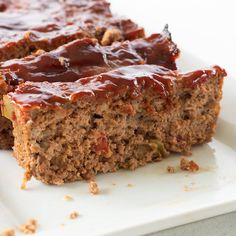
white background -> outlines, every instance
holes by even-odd
[[[112,4],[112,8],[117,10],[119,14],[127,15],[132,19],[144,26],[147,33],[152,33],[159,32],[167,22],[172,33],[174,41],[177,42],[180,49],[184,49],[196,56],[206,61],[211,64],[218,64],[225,68],[231,74],[235,74],[236,66],[236,2],[232,0],[199,0],[195,1],[189,0],[160,0],[109,0]]]

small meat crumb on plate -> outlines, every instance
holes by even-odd
[[[70,220],[71,219],[75,219],[79,217],[79,213],[75,211],[73,212],[69,215]]]
[[[7,229],[2,232],[0,232],[0,236],[14,236],[15,234],[14,230],[12,229]]]
[[[27,167],[25,172],[24,175],[21,186],[21,190],[25,190],[26,189],[26,185],[29,180],[31,179],[32,175],[31,170],[30,172],[29,167]]]
[[[89,190],[91,194],[95,195],[99,194],[100,191],[99,190],[97,183],[93,180],[92,179],[89,183]]]
[[[73,197],[69,195],[65,195],[63,199],[66,201],[73,201]]]
[[[175,173],[175,171],[176,171],[174,166],[168,166],[167,168],[167,172],[170,173]]]
[[[192,160],[188,160],[187,158],[183,157],[182,157],[180,161],[180,167],[181,169],[186,171],[195,172],[199,170],[199,165],[195,162]]]
[[[19,228],[20,231],[25,234],[31,234],[35,233],[38,225],[37,220],[33,219],[28,220],[25,224],[22,224]]]
[[[133,187],[135,185],[131,184],[127,184],[127,187]]]

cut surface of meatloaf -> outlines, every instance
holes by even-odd
[[[97,38],[102,45],[108,45],[117,40],[131,40],[144,36],[144,32],[143,28],[139,26],[129,19],[112,15],[110,8],[110,4],[104,0],[29,0],[0,0],[0,61],[4,61],[9,59],[25,57],[37,49],[42,49],[46,51],[52,50],[61,45],[79,38],[90,37]]]
[[[15,140],[14,147],[14,154],[18,162],[27,172],[27,176],[31,175],[45,183],[56,184],[94,177],[98,173],[114,172],[121,168],[135,169],[150,162],[159,161],[170,152],[188,152],[193,145],[209,142],[215,130],[220,107],[219,103],[222,95],[222,84],[226,72],[218,66],[209,69],[195,71],[184,74],[154,65],[137,65],[133,66],[122,67],[112,71],[81,79],[72,83],[27,82],[19,86],[15,91],[4,96],[4,114],[12,119],[14,128],[13,132]]]
[[[123,66],[147,63],[148,64],[158,64],[172,69],[176,69],[175,61],[179,54],[179,51],[176,45],[171,39],[170,34],[166,28],[161,34],[155,34],[146,38],[142,38],[131,41],[117,42],[110,46],[102,46],[93,39],[88,38],[76,40],[68,44],[62,46],[55,50],[45,53],[40,51],[37,53],[43,53],[40,55],[31,55],[25,58],[19,59],[14,59],[0,63],[0,96],[14,90],[18,84],[28,81],[38,81],[36,82],[47,81],[51,82],[60,81],[74,81],[80,78],[98,74],[104,72]],[[11,122],[0,115],[0,122],[2,125],[0,131],[0,148],[11,148],[13,145],[13,138],[11,132],[12,129]]]

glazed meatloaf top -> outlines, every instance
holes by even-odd
[[[37,48],[41,48],[48,51],[53,49],[65,43],[78,38],[89,37],[95,37],[104,45],[108,45],[114,41],[127,39],[130,40],[144,36],[144,30],[129,19],[115,16],[111,14],[109,3],[104,0],[31,0],[0,0],[0,61],[26,56]]]
[[[83,77],[87,77],[114,69],[123,66],[148,63],[146,64],[156,64],[164,66],[171,69],[176,69],[175,59],[179,56],[179,51],[175,43],[172,42],[169,32],[165,29],[161,34],[155,34],[147,38],[142,38],[131,41],[117,42],[110,46],[102,46],[98,44],[96,40],[88,38],[76,40],[53,51],[46,53],[40,51],[41,55],[33,55],[20,59],[14,59],[0,63],[0,94],[4,94],[15,89],[16,85],[23,82],[28,81],[40,82],[45,81],[54,82],[58,81],[63,82],[75,81]]]
[[[98,101],[121,94],[132,99],[139,97],[145,90],[152,90],[160,97],[164,99],[171,98],[175,93],[175,88],[178,83],[181,83],[181,88],[193,88],[198,85],[218,76],[225,77],[226,73],[224,70],[217,66],[204,70],[199,70],[183,74],[176,71],[173,71],[161,66],[151,65],[136,65],[132,66],[122,67],[112,71],[81,79],[72,83],[64,83],[58,82],[54,83],[42,82],[44,83],[28,82],[22,84],[13,92],[5,96],[5,105],[7,105],[7,99],[9,98],[25,112],[29,111],[32,109],[45,107],[50,109],[57,108],[63,104],[77,101],[83,98],[87,99],[94,98]]]

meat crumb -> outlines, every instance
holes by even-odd
[[[15,234],[14,230],[12,229],[8,229],[4,230],[4,231],[0,233],[0,236],[14,236]]]
[[[175,173],[175,167],[173,166],[168,166],[167,169],[168,173]]]
[[[72,196],[68,195],[65,195],[63,199],[66,201],[72,201],[73,200]]]
[[[187,192],[189,192],[193,190],[194,189],[186,185],[184,187],[184,191]]]
[[[105,32],[101,41],[102,46],[106,46],[111,44],[112,42],[117,41],[122,39],[122,36],[120,30],[116,29],[107,29]]]
[[[89,190],[91,194],[95,195],[99,194],[100,191],[99,190],[98,186],[96,182],[92,180],[92,181],[89,182]]]
[[[39,49],[31,54],[34,54],[32,55],[38,56],[42,55],[46,52],[44,50],[40,49]]]
[[[73,212],[69,215],[70,220],[71,219],[75,219],[79,217],[79,213],[75,211]]]
[[[32,175],[32,173],[28,170],[30,169],[26,168],[26,171],[25,171],[21,186],[21,189],[24,190],[26,189],[26,183],[31,179]]]
[[[20,231],[25,234],[31,234],[35,233],[38,225],[37,220],[33,219],[30,219],[29,221],[24,224],[22,224],[19,228]]]
[[[133,187],[133,184],[127,184],[127,187]]]
[[[199,167],[197,163],[196,163],[192,160],[190,160],[186,159],[188,158],[182,157],[180,161],[180,167],[181,169],[186,171],[195,172],[199,170]]]

